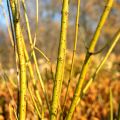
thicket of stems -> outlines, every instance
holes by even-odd
[[[100,35],[102,28],[107,18],[112,6],[113,2],[113,0],[108,0],[104,11],[102,15],[99,23],[96,30],[92,40],[91,41],[88,49],[86,55],[83,66],[81,72],[76,88],[74,94],[74,96],[71,103],[70,108],[66,117],[66,120],[71,120],[73,113],[78,102],[81,98],[80,97],[80,96],[82,92],[82,88],[85,81],[85,77],[87,72],[89,68],[89,65],[91,60],[92,54],[93,53],[96,46],[96,44],[98,41],[98,39]]]
[[[46,90],[44,86],[44,83],[41,76],[38,65],[36,55],[34,50],[34,46],[32,38],[31,33],[29,22],[29,20],[27,14],[25,3],[25,2],[26,1],[22,0],[22,4],[24,9],[24,15],[26,23],[27,28],[27,32],[30,44],[31,49],[31,53],[35,64],[36,70],[37,75],[39,80],[44,94],[46,101],[48,109],[50,110],[47,96]],[[36,85],[36,81],[34,81],[34,84],[36,87],[35,83]],[[38,16],[37,18],[36,22],[37,20],[36,25],[38,21]],[[35,35],[35,40],[36,38],[36,33]]]
[[[36,29],[34,38],[33,42],[30,28],[29,21],[27,14],[25,2],[24,0],[21,0],[24,11],[24,16],[27,28],[27,32],[29,40],[31,51],[32,56],[34,61],[38,79],[40,80],[41,87],[43,92],[50,115],[50,120],[56,120],[59,115],[58,110],[58,108],[60,104],[60,98],[62,86],[62,84],[64,76],[65,62],[66,52],[67,32],[68,20],[69,4],[69,0],[63,0],[62,3],[62,8],[61,27],[60,38],[59,42],[58,55],[54,85],[52,97],[52,103],[50,107],[47,96],[47,93],[40,73],[35,51],[36,50],[42,54],[44,58],[48,61],[50,60],[44,55],[44,53],[35,46],[36,41],[37,37],[38,25],[38,0],[36,0]],[[16,118],[20,120],[25,120],[26,118],[26,95],[27,83],[28,83],[26,73],[26,69],[28,66],[29,73],[33,83],[34,89],[35,94],[34,96],[31,89],[30,88],[29,83],[28,86],[28,90],[37,113],[40,119],[44,119],[44,113],[40,113],[40,109],[35,99],[35,95],[39,103],[42,110],[43,106],[42,108],[43,101],[42,101],[37,87],[35,78],[34,73],[30,59],[26,46],[22,32],[20,24],[20,21],[19,0],[7,0],[10,2],[10,6],[12,13],[11,26],[13,27],[13,31],[12,35],[8,26],[8,31],[10,35],[12,47],[13,46],[18,49],[15,51],[16,55],[16,59],[18,59],[19,65],[20,86],[19,109],[19,113],[17,117]],[[83,86],[85,82],[85,77],[88,71],[92,56],[98,53],[102,52],[102,48],[99,52],[95,52],[95,47],[98,42],[101,31],[106,21],[111,9],[113,4],[113,0],[108,0],[106,4],[106,6],[104,10],[92,39],[87,49],[87,50],[83,66],[80,75],[79,79],[77,83],[73,98],[65,120],[71,120],[76,106],[81,99],[81,95],[86,94],[87,91],[93,81],[95,77],[101,69],[108,58],[110,54],[120,38],[120,28],[114,37],[107,52],[96,69],[92,76],[88,82],[83,89]],[[63,109],[62,112],[64,112],[64,110],[67,94],[68,96],[69,85],[72,77],[74,64],[75,55],[78,36],[79,21],[80,11],[80,0],[78,0],[77,7],[76,19],[75,28],[75,36],[73,48],[72,60],[69,78],[67,89],[63,105]],[[111,120],[113,119],[112,91],[110,88],[110,116]],[[5,15],[5,12],[3,10],[5,18],[7,23],[7,19]],[[119,119],[120,114],[118,112],[118,117]]]

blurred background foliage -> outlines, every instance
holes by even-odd
[[[62,0],[39,0],[39,22],[38,29],[36,46],[46,54],[51,61],[55,61],[57,57],[58,44],[60,32],[60,26],[61,12]],[[106,0],[82,0],[81,3],[81,8],[79,26],[79,32],[77,48],[77,52],[78,54],[83,53],[86,51],[85,45],[87,46],[92,38],[93,34],[95,30],[103,10],[104,9]],[[0,63],[3,68],[9,68],[14,66],[14,54],[13,49],[10,44],[9,36],[4,18],[2,11],[2,9],[0,6],[0,59]],[[112,39],[114,35],[120,26],[119,21],[120,23],[120,0],[115,0],[114,3],[111,13],[108,18],[104,27],[101,34],[96,50],[101,48],[106,42],[110,42]],[[72,50],[73,48],[73,43],[75,32],[75,23],[77,4],[77,0],[70,0],[69,17],[68,35],[67,42],[67,46],[68,50]],[[26,0],[27,10],[27,12],[29,19],[31,27],[32,37],[34,38],[36,26],[35,18],[36,16],[36,6],[35,1],[31,0]],[[27,44],[28,40],[24,17],[22,11],[20,16],[21,20],[21,24],[24,36]],[[118,42],[118,44],[114,50],[114,54],[118,54],[120,50],[120,42]],[[6,1],[2,0],[7,15],[7,8]],[[36,52],[38,58],[42,58],[38,52]],[[30,52],[29,47],[28,45],[28,50],[30,54]],[[11,64],[5,64],[9,62]],[[21,10],[23,9],[21,5]]]

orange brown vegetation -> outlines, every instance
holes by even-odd
[[[113,94],[114,119],[115,118],[116,118],[118,110],[118,106],[120,99],[120,56],[116,56],[112,53],[109,59],[106,63],[103,68],[97,76],[86,94],[82,96],[82,100],[81,101],[76,108],[73,116],[73,120],[109,120],[110,106],[109,101],[110,87],[111,87]],[[3,74],[1,72],[0,83],[0,120],[9,120],[10,118],[10,113],[13,120],[15,119],[13,108],[16,109],[17,93],[17,89],[10,81],[10,80],[5,81],[3,77]],[[70,84],[69,93],[67,97],[65,108],[63,115],[64,117],[67,113],[67,109],[68,111],[73,95],[74,91],[80,72],[81,67],[84,59],[84,55],[77,56],[76,54],[75,61],[74,70],[72,80]],[[53,75],[50,67],[47,63],[43,63],[41,66],[43,67],[42,72],[43,79],[45,80],[45,83],[48,95],[49,101],[51,104],[52,94],[53,84],[53,80],[55,72],[55,65],[53,62],[52,67]],[[70,68],[71,60],[71,53],[67,52],[67,59],[65,72],[63,86],[61,98],[61,106],[59,109],[60,111],[63,107],[63,102],[66,91],[66,88],[68,80]],[[38,119],[37,112],[36,114],[34,106],[28,91],[26,98],[28,102],[27,103],[27,120],[33,120]],[[93,60],[89,72],[86,77],[86,81],[90,79],[91,74],[95,71],[96,66],[100,64],[99,63],[101,58],[98,54],[98,57],[93,58]],[[48,120],[49,116],[49,114],[47,110],[46,109],[46,105],[44,105],[45,113],[45,120]],[[40,86],[41,85],[37,84],[41,97],[43,100],[43,104],[45,104],[44,96],[42,95]],[[8,70],[7,74],[9,78],[14,80],[15,77],[14,77],[8,73],[10,72]],[[32,85],[31,81],[30,80],[28,85]],[[33,93],[33,97],[34,95],[36,102],[37,100]],[[14,100],[10,97],[13,96]],[[40,108],[40,105],[37,106]],[[11,112],[10,110],[11,107]]]

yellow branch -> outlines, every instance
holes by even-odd
[[[70,109],[69,109],[67,117],[66,115],[66,120],[71,120],[73,113],[78,102],[80,98],[79,98],[82,92],[82,88],[84,83],[86,74],[89,68],[89,66],[91,59],[91,54],[92,56],[91,52],[93,52],[95,48],[96,44],[98,41],[98,39],[100,35],[102,28],[107,18],[112,6],[113,2],[113,0],[108,0],[107,4],[106,5],[105,9],[101,17],[100,21],[98,25],[95,33],[91,42],[88,50],[86,54],[86,56],[82,69],[77,85],[75,90],[73,99],[71,103]]]
[[[59,103],[59,100],[61,92],[63,78],[64,70],[65,59],[66,49],[66,37],[67,33],[68,17],[68,1],[70,0],[63,0],[62,11],[61,26],[60,40],[58,53],[58,57],[57,64],[56,73],[54,85],[53,94],[52,102],[51,111],[50,120],[56,120],[57,116],[57,112]]]
[[[25,120],[26,118],[26,97],[25,99],[26,93],[26,86],[27,88],[26,79],[26,64],[25,59],[23,46],[22,41],[23,37],[22,36],[21,26],[20,28],[19,14],[17,10],[17,1],[15,0],[10,0],[10,4],[12,12],[13,18],[13,22],[15,30],[15,35],[16,39],[17,49],[19,61],[20,77],[20,94],[19,109],[19,120]]]

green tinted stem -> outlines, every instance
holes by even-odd
[[[68,2],[70,0],[63,0],[62,11],[61,26],[60,40],[59,44],[58,55],[57,65],[55,78],[53,92],[52,102],[51,111],[50,120],[56,120],[57,116],[57,112],[59,103],[60,101],[59,102],[61,91],[63,78],[64,70],[65,61],[66,47],[66,38],[67,34],[68,18],[68,5],[69,7]]]
[[[91,59],[91,54],[92,56],[91,52],[95,52],[94,51],[96,44],[98,41],[99,35],[100,37],[101,30],[107,18],[112,6],[113,0],[108,0],[106,7],[102,15],[99,23],[96,30],[92,40],[89,46],[88,50],[86,54],[86,56],[82,69],[77,85],[74,93],[73,99],[71,103],[70,108],[66,117],[66,120],[71,120],[73,113],[78,102],[80,96],[82,92],[82,88],[84,83],[86,74],[89,68],[89,66]]]

